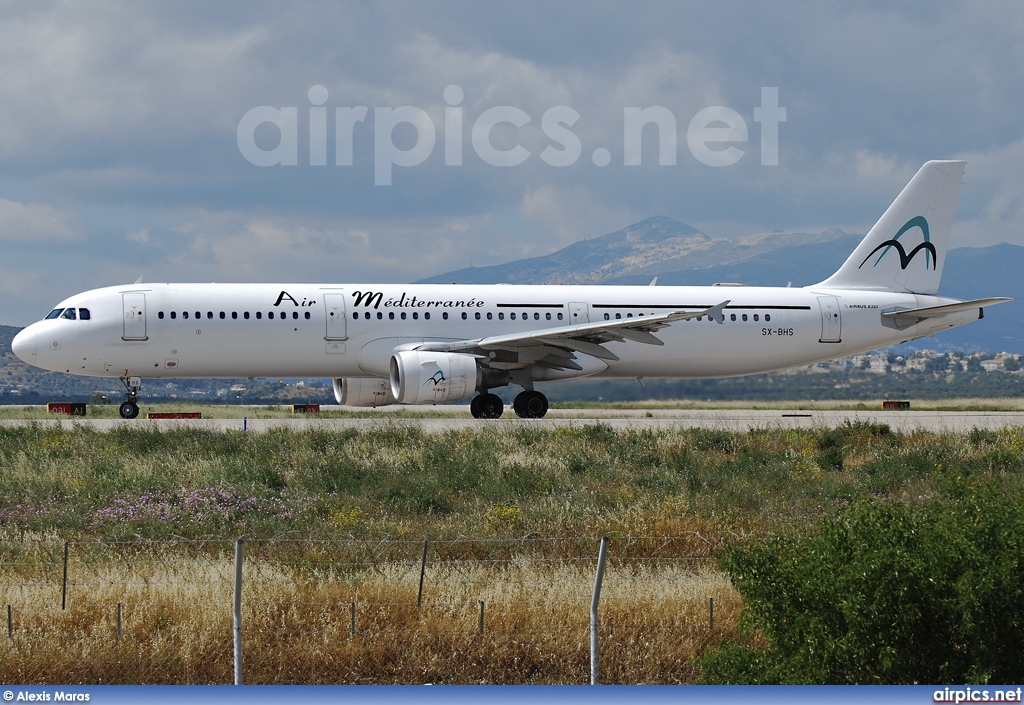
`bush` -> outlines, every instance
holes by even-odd
[[[921,507],[907,502],[858,502],[825,523],[817,534],[778,536],[761,545],[730,545],[720,553],[720,562],[744,597],[740,639],[707,654],[701,662],[706,683],[958,683],[1019,682],[1024,679],[1024,573],[1021,558],[1024,547],[1024,517],[997,477],[978,483],[951,475],[941,495]]]

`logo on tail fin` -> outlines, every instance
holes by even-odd
[[[864,260],[858,269],[862,267],[875,253],[884,248],[883,252],[875,262],[873,267],[878,265],[890,249],[896,248],[900,259],[900,270],[905,270],[916,255],[923,249],[926,253],[926,270],[930,263],[933,270],[937,267],[937,254],[936,249],[930,241],[929,226],[927,220],[922,216],[916,216],[905,223],[892,239],[886,241],[877,246]],[[912,249],[908,254],[898,239],[909,230],[916,227],[920,228],[923,234],[924,241]]]

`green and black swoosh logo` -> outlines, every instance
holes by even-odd
[[[872,256],[880,250],[884,250],[872,266],[877,266],[890,249],[895,249],[899,255],[901,269],[905,270],[917,254],[922,250],[926,252],[925,258],[926,270],[930,265],[933,270],[937,265],[937,254],[936,249],[930,241],[929,224],[923,216],[916,216],[903,225],[893,238],[878,245],[864,260],[858,268],[862,268]],[[914,228],[920,228],[923,235],[924,241],[916,246],[908,253],[898,240],[905,233]]]

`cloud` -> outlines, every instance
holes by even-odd
[[[813,231],[836,225],[852,231],[868,228],[925,160],[966,154],[969,164],[955,231],[970,243],[1024,242],[1024,135],[1019,67],[1024,61],[1024,17],[1013,0],[997,0],[979,7],[957,0],[900,4],[821,4],[794,9],[744,1],[726,6],[649,2],[641,13],[601,0],[586,5],[526,0],[510,8],[460,2],[357,4],[251,2],[225,9],[196,0],[142,4],[101,0],[88,6],[48,3],[0,5],[0,96],[0,239],[8,248],[4,266],[31,281],[83,288],[160,271],[160,278],[203,280],[409,281],[455,268],[547,253],[583,235],[600,236],[656,212],[729,236],[774,229]],[[438,130],[434,152],[418,167],[395,167],[392,187],[374,187],[374,108],[407,105],[424,109]],[[299,165],[257,168],[239,153],[235,130],[246,111],[261,105],[298,109]],[[701,164],[687,152],[685,129],[696,112],[713,104],[732,108],[747,122],[750,139],[737,166],[718,169]],[[309,87],[326,86],[328,116],[338,107],[368,106],[368,117],[354,127],[354,165],[333,165],[337,135],[328,133],[328,166],[309,166]],[[624,107],[665,106],[677,119],[677,165],[660,166],[653,125],[644,130],[643,167],[623,166]],[[491,135],[496,147],[520,145],[532,155],[511,168],[491,166],[473,152],[471,125],[488,108],[513,105],[532,119],[520,128],[496,125]],[[540,124],[546,110],[566,105],[580,114],[571,131],[580,139],[580,158],[569,166],[551,167],[538,156],[552,141]],[[788,120],[779,127],[779,167],[762,167],[758,159],[759,126],[753,119],[763,87],[776,86]],[[462,165],[445,165],[444,89],[453,83],[463,89]],[[33,312],[52,304],[51,291],[27,286],[20,308]],[[609,150],[610,164],[597,167],[591,157],[597,148]]]
[[[46,204],[34,203],[24,204],[0,198],[0,241],[38,244],[49,243],[71,242],[81,238],[81,234],[73,223],[73,218]]]

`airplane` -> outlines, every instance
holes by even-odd
[[[332,378],[336,400],[342,405],[372,407],[394,404],[441,404],[469,399],[474,418],[500,418],[505,404],[492,390],[512,384],[522,387],[511,407],[522,418],[543,418],[550,404],[536,383],[575,378],[696,378],[747,375],[826,361],[920,338],[983,318],[984,308],[1011,300],[1000,297],[963,301],[937,296],[966,162],[950,160],[925,163],[836,273],[818,284],[804,287],[753,287],[730,283],[705,286],[305,284],[133,284],[95,289],[63,299],[46,317],[18,333],[11,344],[15,355],[31,365],[62,373],[120,378],[126,389],[120,417],[136,418],[142,378]]]

